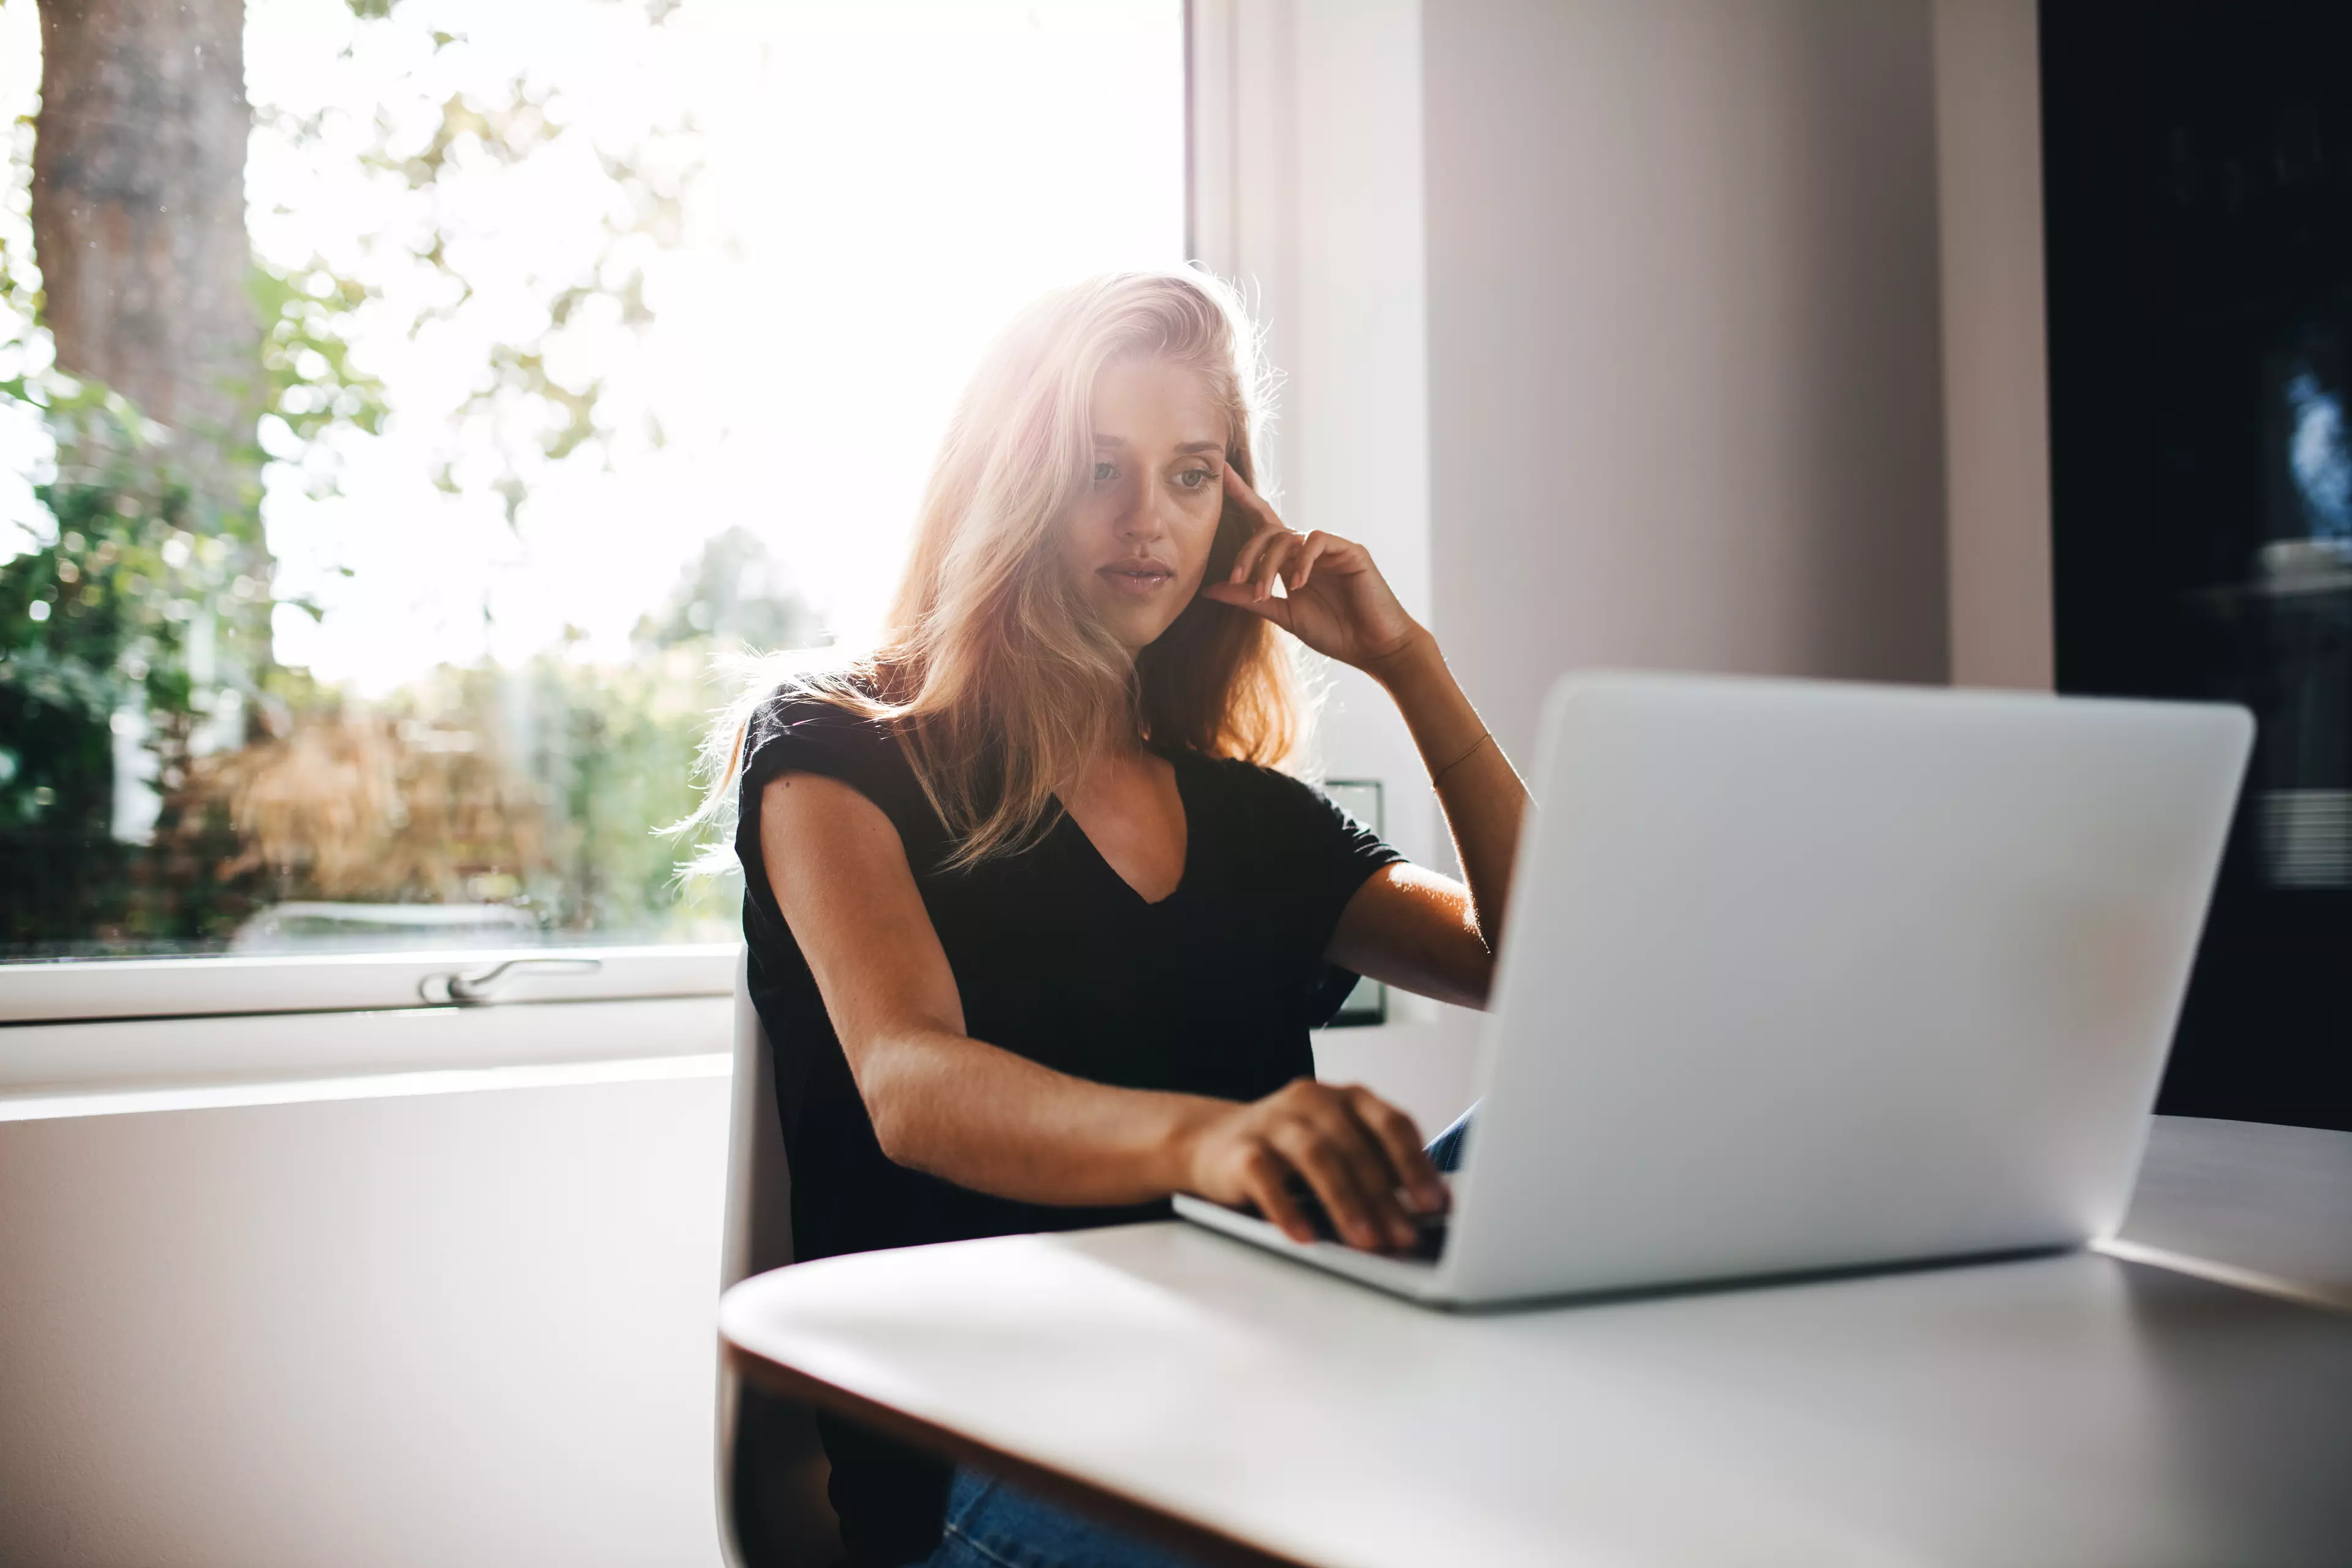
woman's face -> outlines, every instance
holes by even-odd
[[[1200,587],[1223,509],[1223,468],[1230,431],[1225,413],[1200,372],[1161,359],[1139,357],[1108,365],[1098,378],[1092,399],[1093,478],[1091,488],[1073,510],[1065,541],[1065,561],[1103,624],[1132,654],[1147,647],[1171,626]]]

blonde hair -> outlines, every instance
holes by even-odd
[[[909,563],[878,644],[864,654],[811,662],[808,654],[775,655],[751,664],[749,689],[715,724],[702,752],[707,797],[681,828],[712,831],[702,867],[729,865],[749,727],[760,708],[780,695],[817,699],[892,729],[957,847],[947,864],[965,868],[1034,846],[1054,825],[1055,791],[1069,784],[1097,750],[1122,738],[1272,765],[1288,763],[1305,741],[1306,715],[1290,655],[1269,622],[1197,595],[1162,636],[1133,658],[1097,622],[1063,563],[1060,530],[1092,476],[1091,398],[1103,367],[1129,356],[1163,357],[1201,372],[1229,418],[1225,463],[1255,487],[1254,451],[1266,412],[1266,386],[1255,333],[1233,289],[1210,274],[1177,269],[1108,274],[1055,290],[1027,307],[989,349],[955,408],[920,505]],[[1228,502],[1218,522],[1203,581],[1222,577],[1252,530],[1247,516]]]

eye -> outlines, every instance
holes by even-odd
[[[1202,489],[1216,477],[1214,473],[1209,469],[1197,468],[1181,472],[1176,477],[1178,484],[1189,490],[1197,490]]]
[[[1093,480],[1098,486],[1112,483],[1117,479],[1117,470],[1115,465],[1107,461],[1098,461],[1094,465]]]

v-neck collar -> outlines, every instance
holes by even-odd
[[[1149,900],[1108,860],[1057,795],[1053,803],[1061,815],[1061,825],[1073,835],[1089,859],[1140,910],[1157,910],[1169,907],[1186,895],[1197,881],[1201,819],[1187,783],[1187,769],[1181,757],[1174,752],[1154,751],[1153,754],[1171,763],[1184,824],[1184,849],[1179,879],[1175,887],[1160,900]]]

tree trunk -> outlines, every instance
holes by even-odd
[[[184,458],[217,504],[247,505],[261,387],[258,322],[247,288],[250,261],[242,178],[251,120],[243,78],[243,0],[39,0],[43,46],[42,99],[34,154],[31,217],[58,364],[69,374],[97,380],[132,400],[147,416],[184,433]]]

